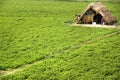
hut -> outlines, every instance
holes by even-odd
[[[115,18],[107,8],[100,2],[95,2],[97,3],[93,3],[89,4],[87,8],[81,15],[78,19],[77,21],[78,25],[79,23],[84,24],[92,24],[94,21],[96,24],[100,24],[104,22],[105,24],[112,25],[118,21],[115,19]]]

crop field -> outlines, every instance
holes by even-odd
[[[100,28],[76,26],[70,26],[65,24],[65,22],[73,22],[75,18],[75,14],[79,14],[85,10],[88,4],[95,0],[0,0],[0,80],[120,80],[120,28]],[[118,21],[118,25],[120,25],[120,1],[118,0],[113,1],[109,0],[104,0],[104,3],[106,6],[117,19]]]

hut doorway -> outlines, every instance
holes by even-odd
[[[100,15],[102,14],[96,14],[93,19],[95,19],[93,21],[97,23],[95,24],[101,24],[101,19],[104,18]]]

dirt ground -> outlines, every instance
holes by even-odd
[[[88,27],[92,27],[101,28],[99,27],[104,28],[120,28],[120,26],[116,25],[106,25],[94,24],[96,25],[92,24],[79,24],[73,23],[69,25],[72,26],[79,26]]]

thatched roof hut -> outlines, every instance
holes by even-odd
[[[83,12],[79,18],[78,23],[86,23],[84,24],[95,22],[98,24],[101,24],[101,20],[103,19],[105,24],[111,24],[111,25],[117,22],[117,20],[115,18],[107,8],[100,2],[95,2],[97,3],[92,3],[89,5],[88,5],[87,9]]]

